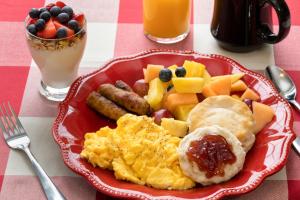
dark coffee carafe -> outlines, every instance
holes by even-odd
[[[288,34],[291,26],[289,9],[284,0],[214,0],[214,11],[211,26],[211,32],[213,36],[217,41],[220,46],[228,50],[236,52],[247,52],[259,48],[264,43],[274,44],[279,42],[285,38]],[[277,34],[273,33],[272,28],[272,7],[276,11],[279,23],[279,30]]]

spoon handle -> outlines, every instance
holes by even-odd
[[[299,113],[300,111],[300,104],[295,100],[289,100],[289,101],[298,111]]]

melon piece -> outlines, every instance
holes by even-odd
[[[203,78],[197,77],[190,77],[186,78],[172,78],[172,82],[176,91],[176,92],[181,93],[201,93],[205,82]]]
[[[230,76],[225,76],[223,77],[211,82],[209,85],[210,88],[218,95],[230,95],[231,85],[231,80]]]
[[[271,122],[274,116],[274,112],[272,108],[270,106],[254,101],[252,103],[253,115],[256,125],[255,124],[254,132],[255,134],[262,130],[269,122]]]
[[[205,84],[208,84],[211,80],[211,76],[207,70],[205,68],[203,75],[203,77]]]
[[[207,97],[216,96],[218,95],[213,91],[209,85],[210,84],[206,85],[205,85],[202,91],[203,96]]]
[[[176,65],[172,65],[167,68],[170,69],[172,72],[172,76],[175,77],[176,77],[176,76],[175,72],[177,67],[179,66]]]
[[[206,69],[205,65],[202,64],[194,61],[190,61],[186,60],[183,65],[183,66],[186,70],[186,76],[184,77],[202,77],[204,73],[205,67]]]
[[[150,80],[148,94],[146,99],[150,106],[155,110],[157,110],[161,108],[162,101],[164,94],[165,89],[163,84],[161,80],[158,78],[156,78],[151,81]]]
[[[162,65],[158,65],[148,64],[147,67],[147,69],[143,69],[144,75],[144,79],[146,83],[148,83],[152,80],[158,77],[159,77],[159,72],[165,67]]]
[[[175,93],[168,95],[168,96],[165,104],[167,109],[174,114],[175,108],[180,105],[192,104],[196,104],[198,103],[198,99],[196,94],[190,93]]]
[[[162,118],[161,121],[161,126],[166,130],[168,130],[169,134],[178,137],[184,137],[188,132],[188,123],[183,121],[172,119],[174,118]]]
[[[174,113],[175,118],[179,120],[186,121],[190,112],[197,104],[188,104],[186,105],[180,105],[175,108]]]
[[[231,78],[231,82],[234,83],[241,79],[245,74],[243,73],[237,73],[235,74],[225,75],[219,76],[215,76],[210,79],[213,81],[214,81],[224,77],[229,77]]]
[[[255,101],[256,101],[260,98],[258,94],[251,89],[249,88],[247,88],[245,92],[242,94],[241,98],[242,100],[249,99]]]
[[[237,81],[231,85],[231,92],[236,92],[245,91],[247,88],[247,86],[244,81],[240,80]]]
[[[165,92],[163,98],[162,103],[162,107],[167,109],[166,103],[167,101],[167,97],[171,94],[177,93],[176,92],[174,88],[173,86],[169,91]]]

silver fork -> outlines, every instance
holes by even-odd
[[[3,103],[3,106],[0,105],[0,127],[3,133],[5,140],[7,144],[10,148],[24,151],[30,160],[35,172],[38,177],[43,189],[46,196],[48,200],[64,200],[66,199],[63,195],[53,183],[46,173],[39,164],[31,152],[29,148],[30,140],[26,132],[16,114],[9,102],[8,101],[7,106]]]

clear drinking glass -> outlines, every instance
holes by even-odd
[[[33,59],[37,65],[40,70],[42,79],[40,83],[40,89],[39,87],[40,94],[49,100],[54,101],[61,101],[65,98],[71,84],[78,76],[78,68],[85,48],[87,36],[87,25],[85,20],[83,26],[80,31],[73,35],[69,37],[60,39],[47,39],[41,38],[31,34],[25,27],[27,44],[30,51]],[[25,21],[25,26],[26,26],[29,19],[28,16]]]
[[[191,0],[143,0],[143,17],[144,33],[147,38],[156,42],[166,44],[170,44],[175,43],[181,41],[186,38],[189,32],[190,21],[191,9]]]

